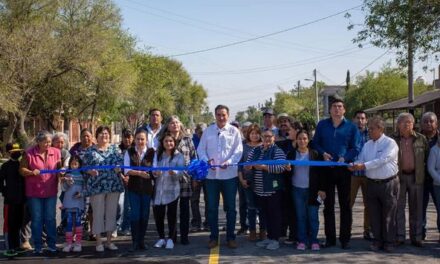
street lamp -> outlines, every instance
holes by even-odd
[[[317,80],[316,69],[314,69],[313,72],[314,76],[314,80],[310,79],[305,79],[303,80],[309,81],[313,81],[314,83],[315,93],[316,113],[316,117],[317,123],[318,123],[320,119],[319,114],[319,97],[318,93]]]

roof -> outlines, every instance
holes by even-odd
[[[373,113],[381,111],[397,110],[402,109],[411,109],[419,107],[427,103],[440,99],[440,90],[435,90],[429,91],[422,94],[418,96],[416,96],[411,104],[408,103],[408,98],[404,98],[388,103],[375,107],[365,110],[365,112],[369,113]]]
[[[321,88],[320,95],[329,95],[331,96],[337,94],[341,94],[345,93],[345,90],[346,86],[334,85],[330,85],[328,86],[324,86],[322,90]]]

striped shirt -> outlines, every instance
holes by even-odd
[[[282,150],[274,144],[265,150],[263,146],[256,147],[250,152],[247,160],[250,161],[259,160],[263,160],[266,153],[274,147],[274,153],[272,158],[271,156],[271,160],[285,160],[286,156]],[[263,185],[263,171],[255,169],[254,172],[254,191],[257,195],[262,196],[270,196],[275,193],[274,191],[270,192],[264,192]],[[283,165],[268,165],[268,173],[274,174],[278,174],[283,173],[285,169]],[[254,157],[255,150],[260,148],[261,149],[259,157]]]

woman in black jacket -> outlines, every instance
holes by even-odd
[[[294,167],[291,173],[290,183],[292,187],[292,196],[295,208],[297,223],[298,250],[305,250],[307,245],[310,244],[312,250],[316,251],[320,249],[319,242],[317,238],[319,227],[319,215],[318,217],[319,206],[325,198],[325,179],[320,175],[319,167],[303,166],[294,166]],[[296,136],[296,140],[297,148],[287,154],[287,159],[290,160],[304,161],[319,160],[318,153],[308,147],[309,137],[307,130],[300,130]]]

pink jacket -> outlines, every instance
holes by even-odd
[[[58,180],[56,174],[42,174],[35,176],[26,176],[25,181],[26,196],[34,198],[44,198],[53,197],[57,195],[58,187]],[[28,169],[32,170],[36,169],[41,170],[52,170],[57,169],[57,165],[61,160],[61,153],[59,149],[51,147],[48,148],[47,153],[47,158],[44,162],[44,157],[38,153],[38,145],[29,149],[26,153],[26,157],[28,164]]]

